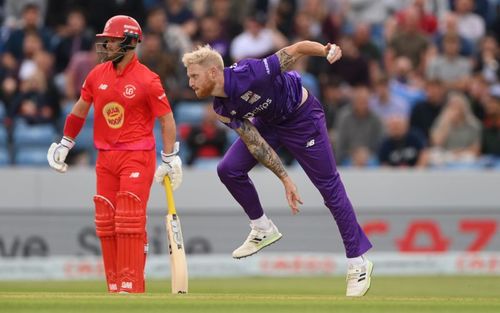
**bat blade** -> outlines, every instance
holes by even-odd
[[[173,194],[168,176],[166,176],[164,183],[167,199],[168,209],[168,213],[165,220],[168,240],[169,244],[169,248],[171,271],[171,279],[172,293],[175,294],[181,293],[182,294],[188,293],[188,275],[187,264],[182,233],[180,219],[176,212]]]
[[[169,244],[169,248],[171,265],[171,271],[172,293],[176,294],[179,293],[188,293],[188,276],[187,265],[181,228],[180,220],[177,214],[168,214],[166,217],[166,225]]]

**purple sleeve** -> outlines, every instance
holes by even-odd
[[[273,78],[281,73],[280,65],[278,57],[276,54],[274,54],[262,59],[257,59],[249,60],[249,63],[257,77],[262,77],[269,76]]]
[[[214,100],[213,108],[217,115],[217,117],[221,122],[227,126],[232,129],[236,129],[242,126],[242,121],[233,117],[230,117],[227,113],[223,106],[216,100]]]

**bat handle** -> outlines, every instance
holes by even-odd
[[[164,182],[164,186],[166,194],[166,198],[168,207],[168,214],[176,214],[175,202],[174,201],[173,193],[169,176],[167,175],[165,175]]]

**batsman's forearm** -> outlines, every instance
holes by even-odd
[[[162,136],[163,150],[167,154],[172,152],[176,139],[176,127],[172,112],[165,115],[158,117],[160,124]]]

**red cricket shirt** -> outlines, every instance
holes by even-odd
[[[97,149],[102,150],[151,150],[155,148],[155,143],[153,132],[155,118],[171,112],[171,108],[158,75],[139,62],[135,54],[133,58],[120,75],[110,61],[97,65],[88,75],[81,89],[81,95],[82,99],[94,105],[94,143]]]

